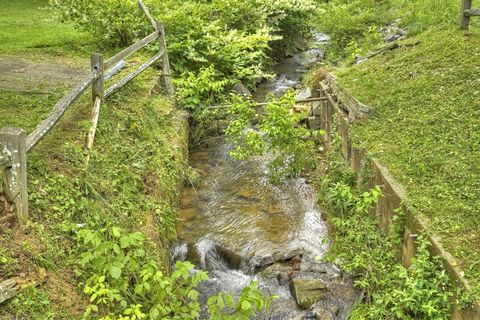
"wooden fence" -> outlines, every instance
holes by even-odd
[[[472,0],[462,0],[461,14],[460,21],[460,28],[464,30],[468,30],[470,22],[470,17],[475,16],[480,16],[480,9],[478,8],[472,8]]]
[[[96,53],[91,55],[91,72],[68,93],[56,103],[48,117],[38,125],[34,131],[28,135],[22,128],[0,128],[0,170],[4,172],[3,182],[6,199],[12,205],[20,223],[25,223],[28,218],[27,165],[27,153],[33,149],[46,135],[62,117],[68,108],[90,87],[92,88],[92,98],[93,102],[92,123],[87,140],[87,162],[92,149],[102,101],[140,74],[161,58],[163,65],[162,84],[167,94],[171,97],[174,93],[165,37],[164,27],[162,23],[153,19],[147,7],[143,4],[142,0],[138,0],[139,5],[155,29],[152,33],[105,61],[101,54]],[[159,52],[131,73],[106,89],[104,83],[120,70],[126,64],[123,60],[154,41],[158,41]]]

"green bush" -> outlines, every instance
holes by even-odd
[[[377,202],[382,195],[379,186],[360,195],[348,184],[339,181],[331,184],[325,193],[325,202],[333,212],[338,212],[331,220],[335,230],[333,244],[327,256],[327,260],[338,262],[344,269],[355,277],[355,286],[365,291],[365,299],[351,314],[350,319],[449,319],[452,293],[449,279],[445,273],[438,257],[431,256],[429,249],[430,243],[423,234],[417,240],[417,251],[410,267],[406,268],[398,262],[398,254],[396,248],[401,241],[404,215],[402,210],[396,210],[396,215],[390,236],[379,229],[377,218],[371,213],[371,209]],[[334,177],[347,177],[348,173],[340,176],[335,168],[327,171],[327,175],[321,178],[332,182]]]
[[[54,8],[62,22],[72,22],[82,30],[91,33],[95,38],[97,44],[125,46],[131,44],[136,39],[145,34],[149,31],[152,32],[152,26],[147,25],[144,18],[138,8],[137,0],[106,0],[102,1],[82,0],[50,0],[50,4]]]
[[[267,98],[268,102],[263,108],[263,113],[257,114],[255,110],[255,104],[242,98],[236,97],[228,113],[233,117],[225,131],[228,141],[233,144],[234,148],[230,153],[234,158],[245,160],[253,156],[267,155],[269,162],[268,166],[270,175],[273,182],[279,182],[285,178],[297,176],[305,169],[312,165],[311,156],[314,152],[315,145],[312,138],[312,134],[300,121],[305,114],[292,112],[295,104],[295,93],[292,89],[281,98],[277,99],[272,96]]]
[[[113,319],[130,320],[148,319],[155,320],[183,319],[187,320],[199,319],[201,307],[198,301],[199,295],[197,288],[200,283],[208,279],[208,274],[204,271],[194,271],[191,262],[177,262],[175,271],[168,275],[164,274],[153,259],[149,257],[145,248],[145,236],[140,232],[128,233],[116,226],[97,227],[93,225],[93,228],[79,230],[77,236],[79,249],[82,253],[78,262],[81,268],[79,273],[85,280],[84,292],[89,296],[89,305],[84,314],[85,319],[94,316],[98,319],[107,320]],[[209,298],[207,304],[211,319],[248,319],[261,311],[268,310],[270,302],[274,297],[265,298],[259,291],[257,283],[253,282],[244,289],[237,301],[230,295],[222,292]]]
[[[309,37],[311,20],[315,8],[312,0],[285,0],[281,1],[265,0],[190,1],[170,0],[158,2],[150,0],[145,2],[154,16],[165,24],[170,59],[175,75],[180,101],[191,108],[221,102],[224,97],[224,92],[237,82],[243,82],[252,90],[261,79],[269,76],[268,71],[272,64],[271,46],[272,41],[283,39],[288,51],[294,51],[295,40]],[[63,21],[73,23],[97,37],[101,37],[101,43],[108,45],[118,44],[124,46],[152,31],[152,27],[138,8],[135,0],[116,1],[112,0],[99,2],[94,0],[49,0]]]

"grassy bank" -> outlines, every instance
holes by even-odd
[[[431,231],[440,236],[444,247],[460,261],[460,268],[474,288],[478,297],[480,292],[480,256],[479,252],[480,232],[478,221],[480,186],[479,182],[480,170],[480,128],[478,94],[478,65],[480,37],[477,19],[473,19],[470,32],[460,31],[457,25],[459,10],[457,3],[441,2],[436,6],[430,1],[409,2],[405,1],[389,1],[391,19],[402,18],[401,26],[410,32],[403,44],[409,44],[374,57],[361,64],[334,69],[340,84],[373,110],[367,120],[353,125],[353,143],[372,152],[374,156],[390,169],[396,179],[406,187],[409,198],[419,214],[428,218]],[[415,15],[405,16],[405,9],[414,9]],[[363,53],[373,48],[365,45]]]
[[[465,34],[454,29],[428,31],[417,37],[419,44],[411,48],[403,48],[370,60],[361,65],[337,71],[341,83],[361,101],[372,107],[374,112],[368,120],[353,127],[355,144],[368,149],[388,167],[399,181],[405,185],[413,206],[429,219],[432,230],[441,236],[446,249],[460,259],[467,278],[476,285],[480,284],[480,257],[479,253],[480,234],[478,224],[480,186],[478,182],[480,171],[480,149],[478,144],[480,131],[478,93],[478,76],[476,68],[480,53],[479,48],[480,38],[478,33]]]
[[[3,212],[0,219],[0,279],[15,277],[24,285],[21,293],[1,306],[0,318],[63,319],[80,319],[88,304],[88,298],[84,291],[92,271],[81,265],[82,253],[93,251],[78,237],[82,230],[100,230],[108,228],[127,236],[141,232],[145,240],[136,242],[137,253],[144,252],[144,259],[154,259],[161,270],[169,270],[168,242],[175,237],[175,225],[180,180],[184,166],[186,131],[182,118],[169,101],[159,96],[150,96],[156,70],[151,69],[109,99],[102,107],[94,150],[90,163],[86,167],[84,145],[90,122],[91,102],[87,93],[66,114],[55,128],[28,155],[28,181],[30,208],[30,221],[24,228],[18,225],[13,215]],[[83,64],[94,50],[89,36],[54,20],[51,10],[43,9],[49,1],[3,1],[0,22],[1,57],[60,62],[75,66]],[[62,85],[48,93],[32,93],[0,91],[0,127],[19,126],[30,132],[47,116],[54,104],[69,89]]]
[[[28,158],[30,211],[31,221],[25,229],[19,227],[13,218],[2,218],[0,262],[0,273],[4,278],[21,275],[28,288],[2,308],[0,316],[29,316],[36,319],[71,319],[81,316],[88,302],[82,293],[85,277],[79,265],[81,252],[87,250],[76,239],[78,232],[84,228],[116,226],[127,232],[140,231],[148,238],[143,247],[148,255],[155,258],[163,269],[168,269],[168,252],[167,241],[174,238],[177,200],[181,173],[183,169],[186,133],[181,120],[173,111],[171,103],[160,97],[149,97],[153,74],[149,72],[108,101],[103,107],[94,152],[89,166],[85,167],[84,143],[88,125],[90,103],[88,97],[77,103],[55,129],[30,153]],[[19,123],[29,129],[34,127],[35,117],[30,118],[32,123],[26,123],[10,112],[11,117],[2,117],[0,127]],[[28,110],[30,103],[15,106],[22,110]],[[2,95],[1,106],[12,96]]]
[[[325,260],[339,264],[343,269],[354,277],[355,286],[364,292],[364,298],[355,307],[349,319],[448,319],[450,314],[452,291],[451,284],[443,269],[438,257],[432,257],[428,250],[430,245],[423,234],[416,240],[417,250],[410,267],[406,268],[401,264],[398,248],[403,238],[405,214],[399,209],[393,223],[390,235],[378,228],[378,221],[376,216],[372,214],[372,208],[383,195],[379,186],[363,192],[358,189],[354,172],[348,167],[340,156],[339,147],[335,141],[332,149],[324,154],[314,179],[319,194],[320,204],[324,208],[325,216],[331,227],[330,232],[332,243]]]

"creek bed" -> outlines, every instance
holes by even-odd
[[[246,161],[238,161],[229,156],[230,147],[222,137],[213,137],[190,153],[190,164],[203,176],[199,183],[184,190],[181,203],[181,213],[177,227],[179,242],[173,249],[174,259],[190,260],[200,268],[209,271],[210,279],[199,288],[204,299],[221,290],[237,295],[253,280],[258,281],[262,292],[266,294],[274,294],[279,297],[273,304],[268,314],[258,315],[262,319],[315,319],[321,316],[325,319],[346,319],[359,295],[353,288],[351,279],[333,264],[321,261],[328,248],[328,229],[316,204],[315,190],[302,178],[289,179],[278,185],[271,184],[267,172],[268,158],[259,157]],[[275,79],[261,84],[254,96],[257,101],[263,101],[269,92],[279,96],[290,88],[299,88],[301,79],[309,65],[322,57],[321,49],[316,48],[283,60],[275,68],[277,75]],[[320,41],[325,41],[326,37],[319,37]]]

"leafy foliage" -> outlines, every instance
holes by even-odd
[[[225,97],[223,93],[237,82],[243,82],[251,89],[262,79],[269,76],[268,71],[272,63],[270,43],[283,39],[287,46],[288,51],[294,51],[295,39],[308,38],[310,34],[310,23],[315,7],[312,0],[279,1],[267,0],[189,1],[171,0],[159,2],[145,1],[155,17],[165,23],[170,60],[176,74],[174,78],[180,102],[188,108],[194,109],[199,106],[221,102]],[[148,33],[151,27],[138,9],[135,0],[120,1],[112,0],[100,2],[93,0],[50,0],[63,21],[71,21],[96,36],[102,35],[103,43],[111,45],[116,42],[123,46]]]
[[[89,317],[94,314],[99,318],[104,320],[115,319],[135,320],[140,319],[196,319],[200,317],[201,307],[198,301],[199,293],[196,288],[203,281],[209,279],[206,271],[194,271],[191,262],[176,262],[176,268],[169,276],[160,271],[157,264],[147,253],[144,248],[145,238],[143,234],[139,232],[127,233],[123,230],[115,226],[109,226],[98,229],[81,229],[77,235],[79,249],[84,251],[79,262],[82,269],[81,273],[86,279],[84,291],[90,298],[90,303],[85,312],[84,317]],[[222,292],[209,298],[207,304],[211,319],[248,319],[260,311],[268,309],[272,296],[265,299],[258,289],[258,285],[253,282],[244,289],[236,304],[232,295]]]
[[[438,257],[431,257],[429,250],[430,243],[424,235],[417,238],[417,252],[410,267],[406,268],[397,262],[398,258],[396,247],[400,241],[400,231],[403,225],[403,216],[401,210],[397,210],[397,215],[390,236],[380,230],[375,216],[371,214],[371,209],[382,195],[378,186],[367,192],[357,194],[348,182],[348,177],[345,181],[338,180],[325,190],[325,201],[333,211],[340,213],[330,219],[335,229],[335,238],[327,259],[340,263],[345,270],[355,276],[355,285],[363,290],[366,294],[364,303],[357,306],[350,319],[448,319],[450,314],[451,300],[452,295],[449,279],[445,273]],[[325,178],[331,181],[339,173],[327,169]]]
[[[120,1],[114,0],[97,1],[85,0],[50,0],[50,4],[54,7],[61,21],[66,22],[74,22],[80,29],[88,32],[97,37],[101,36],[101,42],[107,45],[114,45],[125,46],[131,43],[149,30],[147,25],[144,23],[144,19],[138,9],[138,5],[136,0],[124,0]]]
[[[268,98],[268,103],[258,115],[254,108],[254,103],[240,98],[234,98],[229,114],[233,117],[228,127],[225,131],[228,141],[234,145],[234,149],[229,153],[235,158],[244,160],[254,156],[267,155],[269,159],[269,169],[272,180],[278,182],[287,177],[297,176],[312,163],[311,158],[314,148],[314,142],[310,139],[312,134],[300,121],[304,116],[300,113],[295,113],[292,109],[295,103],[294,91],[289,91],[281,98],[277,99],[272,96]]]

